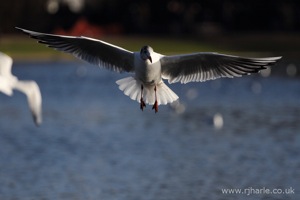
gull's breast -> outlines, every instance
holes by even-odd
[[[135,70],[136,74],[136,78],[142,81],[143,83],[148,84],[156,84],[160,82],[161,80],[161,66],[159,61],[154,63],[151,63],[147,60],[146,62],[142,60],[141,60],[136,63],[137,64]]]

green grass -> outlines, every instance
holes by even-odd
[[[0,49],[1,51],[6,53],[16,59],[36,59],[34,58],[41,59],[45,59],[50,56],[57,54],[50,49],[44,46],[39,44],[31,39],[23,37],[5,37],[0,40]]]
[[[198,51],[212,51],[215,49],[212,44],[211,46],[202,44],[191,40],[183,40],[164,38],[147,37],[131,36],[120,36],[116,37],[109,37],[101,38],[101,40],[120,46],[127,49],[131,51],[139,51],[143,45],[149,45],[153,47],[155,51],[163,54],[184,53],[188,53]],[[0,50],[18,59],[40,59],[55,58],[59,59],[70,58],[70,56],[46,47],[45,45],[39,44],[34,40],[30,38],[26,37],[8,37],[0,39]]]
[[[129,36],[106,36],[99,39],[122,47],[132,51],[138,51],[144,45],[149,45],[153,47],[155,51],[166,55],[183,53],[200,52],[216,52],[240,55],[257,56],[271,55],[298,56],[300,51],[300,37],[297,35],[284,35],[280,34],[266,35],[249,35],[226,36],[201,39],[178,38],[166,37]],[[56,51],[36,42],[35,40],[23,35],[16,36],[9,36],[0,38],[0,51],[7,53],[15,59],[20,60],[47,60],[74,59],[72,56]]]

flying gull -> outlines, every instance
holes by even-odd
[[[27,97],[28,102],[30,110],[32,114],[34,122],[38,126],[40,125],[42,121],[41,106],[42,100],[40,90],[36,82],[31,80],[22,81],[17,78],[16,76],[12,75],[11,70],[12,65],[13,61],[11,57],[1,52],[0,53],[0,91],[9,96],[13,96],[13,89],[19,90],[20,91],[24,93]]]
[[[180,83],[197,82],[201,82],[218,78],[225,77],[231,78],[258,72],[276,63],[282,57],[254,58],[250,58],[214,53],[204,53],[206,52],[188,54],[174,55],[168,56],[157,53],[149,46],[143,46],[139,52],[132,52],[112,44],[99,40],[82,36],[75,37],[42,33],[15,27],[28,35],[32,38],[37,39],[39,43],[46,44],[47,46],[63,52],[69,53],[78,58],[107,69],[119,72],[128,72],[134,74],[129,77],[121,79],[116,82],[124,93],[132,99],[139,102],[142,111],[147,104],[153,105],[152,109],[157,113],[159,104],[165,105],[178,99],[178,97],[162,80],[167,79],[169,83],[182,82]]]

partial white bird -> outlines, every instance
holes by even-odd
[[[24,81],[18,80],[18,78],[11,73],[11,69],[13,61],[11,57],[1,52],[0,53],[0,91],[9,96],[13,96],[13,89],[19,90],[20,91],[24,93],[27,97],[28,102],[30,110],[32,114],[34,122],[38,126],[40,125],[42,121],[41,106],[42,100],[40,90],[36,82],[31,80]]]
[[[37,39],[39,43],[45,44],[49,47],[71,54],[78,58],[99,66],[118,72],[130,72],[135,73],[131,76],[120,80],[116,82],[124,93],[132,99],[139,101],[142,111],[147,104],[153,105],[152,109],[158,110],[158,105],[171,103],[179,98],[162,80],[167,79],[169,83],[181,82],[182,83],[195,82],[211,80],[222,77],[227,77],[232,78],[252,73],[256,73],[277,62],[282,57],[254,58],[249,58],[213,53],[197,53],[168,56],[157,53],[149,46],[143,46],[139,52],[132,52],[122,48],[103,41],[81,36],[77,37],[40,33],[16,27],[18,29],[29,35],[32,38]]]

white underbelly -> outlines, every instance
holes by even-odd
[[[148,64],[144,62],[142,63],[140,63],[136,69],[136,78],[140,80],[146,84],[156,84],[160,82],[161,80],[161,72],[160,63],[157,62],[157,63]]]

